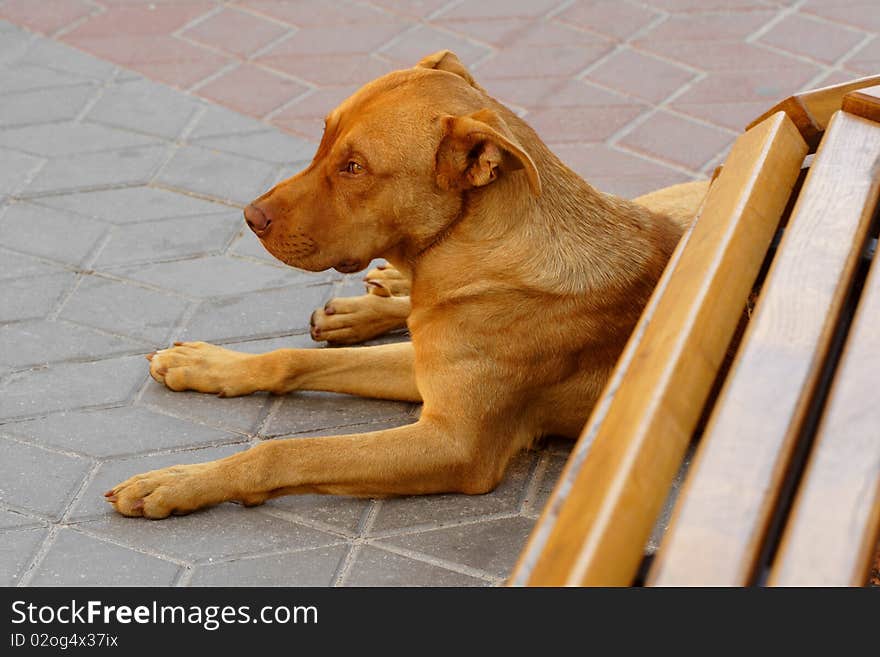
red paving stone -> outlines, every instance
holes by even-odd
[[[0,0],[0,17],[61,40],[100,57],[315,141],[320,139],[325,114],[361,84],[398,67],[411,65],[430,52],[444,48],[455,49],[488,91],[523,114],[572,167],[613,192],[633,194],[703,174],[726,149],[735,132],[782,97],[799,90],[880,72],[880,17],[875,0],[607,0],[412,0],[339,1],[301,0]]]

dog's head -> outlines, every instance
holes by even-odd
[[[364,86],[327,116],[323,138],[309,167],[256,199],[245,211],[246,221],[272,255],[292,266],[318,272],[332,267],[344,273],[362,270],[373,258],[395,254],[406,258],[430,246],[462,214],[466,195],[505,176],[525,193],[540,194],[541,183],[534,162],[510,128],[515,116],[487,95],[452,52],[442,51],[423,59],[416,67],[388,74]]]

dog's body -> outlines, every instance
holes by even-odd
[[[558,160],[523,121],[482,91],[453,54],[444,51],[367,85],[329,115],[323,139],[310,168],[270,190],[245,210],[246,219],[271,253],[288,264],[311,270],[356,271],[382,256],[395,266],[369,276],[374,294],[333,301],[313,316],[313,337],[341,343],[358,341],[407,322],[413,342],[370,347],[311,350],[284,349],[261,355],[242,354],[202,343],[183,343],[152,356],[151,374],[170,388],[241,396],[261,389],[281,394],[297,390],[323,390],[379,398],[424,402],[420,418],[414,424],[373,433],[271,441],[215,462],[168,468],[133,477],[106,494],[120,513],[158,518],[233,499],[251,506],[278,495],[313,492],[373,496],[443,492],[483,493],[497,486],[511,457],[543,434],[577,437],[682,232],[705,194],[706,183],[685,184],[631,202],[597,192]]]

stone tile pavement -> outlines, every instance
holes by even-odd
[[[242,226],[239,206],[310,160],[326,112],[363,82],[442,47],[455,50],[490,91],[522,113],[565,161],[599,188],[628,196],[707,174],[719,162],[742,125],[780,98],[798,90],[876,72],[880,65],[880,24],[873,0],[601,0],[324,2],[305,0],[0,0],[0,54],[0,585],[374,585],[378,584],[489,585],[502,583],[564,463],[568,446],[555,441],[519,459],[502,486],[491,495],[365,500],[311,496],[283,498],[248,511],[231,505],[157,523],[125,519],[107,512],[99,493],[128,474],[170,464],[214,459],[271,437],[340,433],[411,422],[418,411],[409,405],[310,393],[281,398],[260,395],[226,400],[188,393],[172,393],[150,381],[142,354],[175,339],[206,339],[253,352],[285,346],[311,347],[305,324],[312,308],[336,295],[360,292],[358,277],[305,274],[277,264]]]

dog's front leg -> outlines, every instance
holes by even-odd
[[[406,342],[368,347],[331,349],[282,349],[262,354],[252,354],[237,352],[203,342],[186,342],[150,355],[150,372],[154,379],[173,390],[192,390],[224,396],[239,396],[261,391],[283,394],[298,390],[328,391],[375,398],[418,402],[422,400],[415,382],[413,344]]]
[[[124,515],[162,518],[233,500],[249,505],[260,504],[269,498],[287,494],[324,493],[364,496],[382,496],[449,492],[482,493],[492,489],[500,479],[503,467],[491,460],[492,450],[478,449],[478,443],[485,434],[424,417],[414,424],[378,432],[331,437],[301,438],[267,441],[227,458],[200,464],[175,466],[134,476],[105,494],[116,510]]]

